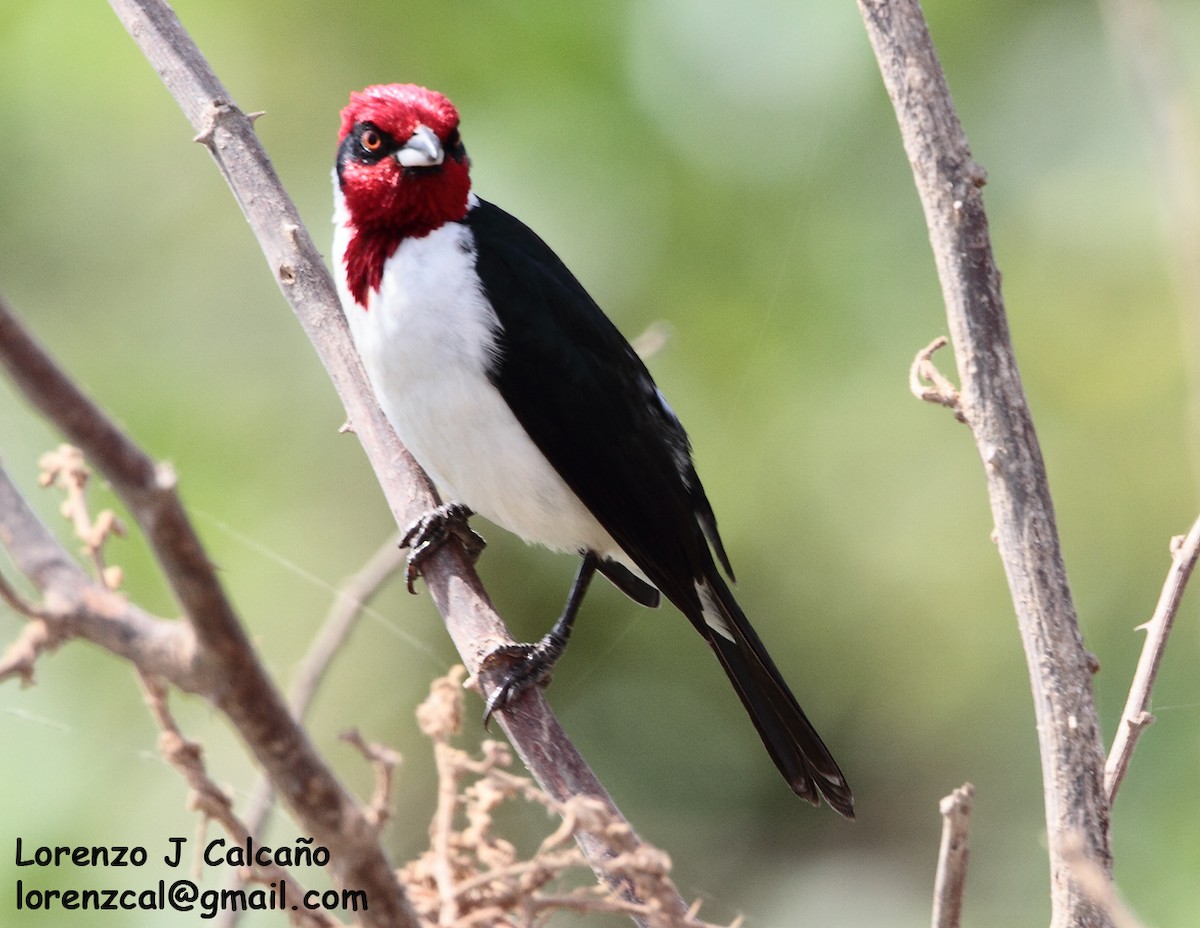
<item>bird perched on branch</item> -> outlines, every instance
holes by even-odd
[[[506,709],[529,686],[543,683],[563,650],[588,584],[597,572],[643,606],[658,606],[661,593],[682,612],[713,649],[781,773],[796,794],[817,805],[822,795],[839,814],[853,817],[853,796],[839,767],[798,704],[721,575],[733,576],[710,504],[695,470],[686,433],[639,357],[550,247],[514,216],[473,194],[457,109],[441,94],[410,84],[392,84],[356,92],[342,113],[336,166],[334,259],[345,315],[377,399],[400,438],[447,499],[408,531],[410,588],[424,557],[453,534],[477,552],[482,545],[465,521],[475,512],[531,542],[580,555],[581,564],[561,616],[541,642],[502,649],[507,671],[488,701],[487,714]]]

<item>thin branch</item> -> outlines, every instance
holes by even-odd
[[[1046,472],[1013,351],[981,193],[986,174],[972,158],[918,0],[859,0],[859,7],[896,115],[924,212],[946,306],[960,382],[960,410],[971,429],[984,466],[998,545],[1024,644],[1033,695],[1041,757],[1050,858],[1053,925],[1057,928],[1108,925],[1111,921],[1078,886],[1060,843],[1064,834],[1086,835],[1088,857],[1110,871],[1109,812],[1103,785],[1104,753],[1091,685],[1091,675],[1062,558]]]
[[[415,920],[363,810],[340,784],[291,715],[257,656],[176,493],[173,473],[153,460],[66,375],[23,327],[0,297],[0,361],[28,401],[60,429],[108,479],[141,528],[188,620],[174,625],[194,633],[194,640],[172,641],[172,645],[192,645],[191,651],[170,651],[165,662],[137,665],[142,672],[159,674],[179,686],[204,694],[229,718],[309,834],[330,852],[330,871],[341,886],[368,892],[372,908],[363,917],[369,925],[415,925]],[[46,595],[68,596],[62,611],[86,620],[97,587],[112,598],[116,595],[101,584],[81,581],[82,571],[64,567],[60,548],[51,561],[63,585],[52,584],[32,553],[16,549],[36,537],[38,529],[19,518],[25,503],[10,485],[7,497],[0,497],[0,519],[15,518],[25,533],[3,538],[18,563]],[[96,641],[133,660],[123,628],[115,622]],[[120,616],[134,614],[118,596]],[[162,624],[150,623],[150,634],[162,632]]]
[[[166,621],[151,616],[88,575],[41,522],[0,465],[0,541],[12,557],[15,565],[45,597],[42,602],[32,607],[37,620],[46,624],[45,638],[37,633],[27,633],[43,640],[27,642],[34,648],[26,668],[32,673],[32,660],[53,643],[80,636],[139,666],[143,671],[165,677],[185,691],[201,693],[221,685],[221,672],[200,653],[190,624]],[[3,327],[3,302],[0,298],[0,331]],[[1,680],[10,674],[0,673]],[[4,345],[0,338],[0,355]]]
[[[960,925],[969,856],[968,833],[974,795],[974,785],[966,783],[941,800],[940,811],[944,819],[935,882],[932,928],[956,928]]]
[[[317,352],[345,406],[350,425],[363,446],[399,527],[405,527],[433,506],[436,498],[427,480],[394,435],[374,400],[348,334],[334,285],[315,246],[254,133],[252,120],[238,109],[172,11],[162,0],[110,0],[111,6],[171,92],[223,173],[261,246],[280,287]],[[464,662],[474,675],[489,652],[512,641],[459,544],[440,547],[423,568],[423,579]],[[532,692],[498,719],[527,768],[552,796],[561,800],[581,794],[600,798],[617,817],[620,812],[559,725],[540,692]],[[606,834],[581,832],[576,836],[599,877],[609,880],[606,862],[640,840],[632,829],[618,841]],[[682,914],[688,909],[679,897],[668,904]],[[480,682],[489,693],[495,682],[484,678]]]
[[[406,564],[406,554],[398,548],[399,535],[394,533],[375,553],[362,568],[349,578],[336,593],[331,608],[301,661],[289,692],[289,705],[296,723],[303,723],[323,679],[360,619],[367,604],[390,578]],[[263,775],[253,791],[244,815],[249,834],[256,839],[261,836],[268,822],[275,803],[275,791],[270,778]],[[244,911],[234,908],[222,910],[214,928],[230,928],[240,922]],[[226,882],[227,887],[233,889],[243,884],[238,873],[231,872]],[[377,822],[382,821],[373,804],[367,811]]]
[[[234,812],[230,797],[211,780],[205,766],[202,747],[182,734],[168,706],[166,687],[157,678],[139,673],[144,699],[160,729],[159,748],[164,757],[185,779],[192,791],[189,806],[199,812],[206,821],[210,819],[220,824],[228,834],[242,844],[250,834]],[[286,881],[294,886],[298,897],[304,897],[305,890],[296,878],[278,865],[271,863],[247,868],[248,875],[257,882],[266,883]],[[315,928],[334,928],[338,923],[322,912],[293,907],[289,915],[294,924]]]
[[[394,772],[403,759],[398,752],[380,743],[367,742],[357,730],[353,729],[340,734],[341,740],[355,747],[371,765],[375,773],[375,786],[368,809],[368,814],[377,831],[381,831],[390,816],[390,804]]]
[[[288,701],[293,717],[302,724],[326,674],[363,614],[364,608],[385,583],[406,564],[406,553],[398,549],[398,535],[393,535],[376,552],[360,570],[350,577],[336,593],[333,604],[299,665],[289,692]],[[275,795],[269,778],[263,778],[256,788],[245,815],[251,834],[258,837],[266,823]]]
[[[344,645],[361,617],[366,606],[399,569],[406,565],[407,553],[399,549],[399,535],[395,534],[387,539],[364,565],[343,584],[336,594],[334,602],[318,633],[300,663],[289,691],[289,703],[296,718],[303,721],[320,685],[337,654]]]
[[[1196,519],[1186,537],[1172,539],[1172,562],[1152,617],[1140,629],[1146,630],[1147,634],[1119,726],[1105,766],[1105,786],[1108,803],[1112,804],[1128,769],[1137,742],[1142,732],[1154,719],[1150,713],[1151,693],[1170,633],[1189,579],[1200,555],[1200,518]]]

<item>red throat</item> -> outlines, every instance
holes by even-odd
[[[352,233],[343,259],[348,289],[356,302],[366,308],[369,294],[381,286],[384,264],[406,238],[421,238],[447,223],[461,220],[467,213],[470,187],[469,164],[459,145],[457,153],[448,149],[444,163],[436,167],[408,169],[390,155],[371,162],[345,157],[339,164],[339,179]],[[444,145],[457,140],[458,112],[443,95],[412,84],[375,85],[352,95],[349,105],[342,111],[341,143],[362,123],[369,123],[399,144],[405,143],[421,125],[432,131]]]

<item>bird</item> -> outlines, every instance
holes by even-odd
[[[823,799],[843,817],[854,818],[853,794],[838,764],[808,719],[729,588],[735,577],[694,464],[689,437],[644,363],[552,248],[518,218],[474,193],[457,108],[446,96],[417,84],[375,84],[351,95],[341,114],[334,180],[333,263],[347,324],[378,403],[402,442],[438,488],[443,502],[410,526],[401,544],[409,548],[409,589],[429,554],[453,535],[476,557],[483,544],[467,523],[474,513],[532,543],[581,558],[563,611],[541,641],[502,648],[493,656],[505,666],[501,682],[488,699],[485,718],[508,709],[532,686],[545,684],[566,643],[588,586],[597,572],[641,606],[656,607],[663,596],[682,613],[715,653],[775,764],[794,793],[816,806]]]

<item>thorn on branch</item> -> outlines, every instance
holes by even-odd
[[[1186,536],[1172,538],[1170,544],[1172,562],[1151,619],[1136,628],[1147,633],[1116,734],[1105,765],[1104,775],[1107,800],[1111,806],[1130,765],[1135,747],[1142,733],[1154,720],[1149,711],[1152,690],[1185,589],[1200,556],[1200,518],[1196,518]]]
[[[937,369],[931,357],[934,353],[948,344],[948,339],[944,336],[940,336],[918,352],[910,368],[909,381],[910,390],[918,399],[947,407],[953,411],[957,420],[964,423],[966,419],[961,408],[961,398],[957,388]]]
[[[217,129],[223,121],[243,118],[252,124],[265,112],[259,111],[248,114],[242,112],[232,101],[216,98],[211,101],[205,111],[203,118],[203,127],[199,133],[193,137],[193,141],[212,149],[215,135]]]
[[[390,798],[394,771],[403,761],[400,753],[382,744],[365,741],[356,728],[341,733],[340,739],[354,746],[372,766],[375,772],[375,788],[366,814],[376,831],[380,831],[390,816]]]

